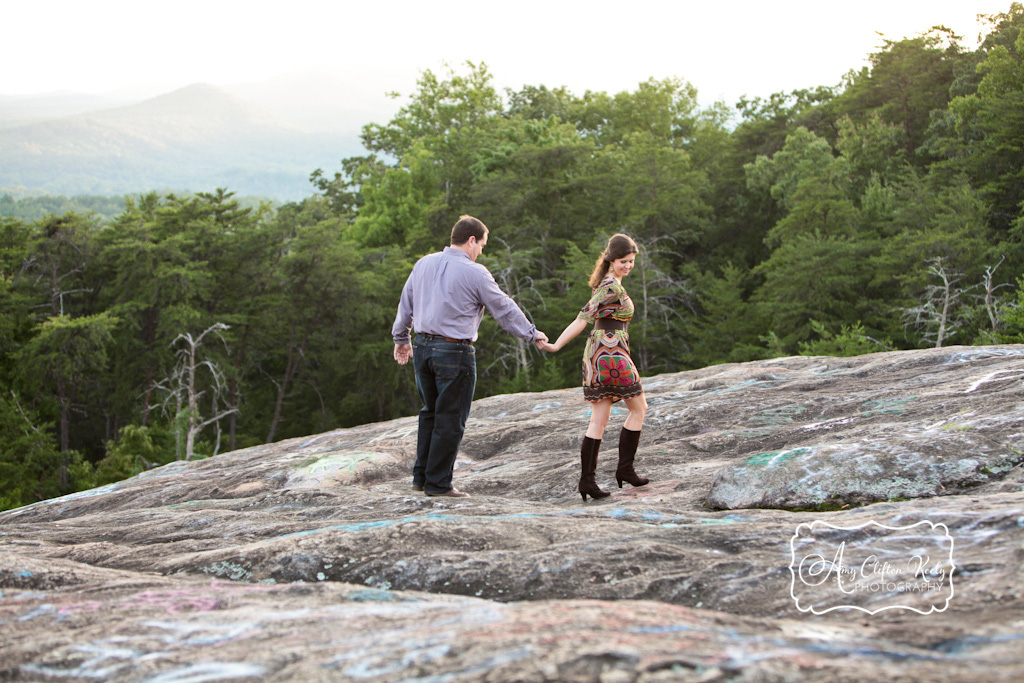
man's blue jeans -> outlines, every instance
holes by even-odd
[[[452,478],[455,461],[464,432],[474,394],[476,379],[475,350],[472,344],[467,342],[453,342],[417,334],[413,342],[413,357],[417,387],[423,403],[419,416],[416,460],[413,471],[413,485],[423,485],[425,493],[444,493],[453,487]]]

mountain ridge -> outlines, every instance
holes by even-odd
[[[208,191],[220,186],[236,192],[290,201],[312,194],[309,176],[316,168],[335,169],[342,158],[363,153],[355,125],[341,121],[333,128],[320,125],[316,131],[282,117],[222,87],[197,82],[150,98],[87,111],[81,109],[110,100],[68,98],[65,106],[79,109],[71,114],[53,117],[40,116],[14,125],[14,101],[22,112],[34,110],[31,101],[8,97],[0,99],[0,188],[21,188],[59,194],[130,194],[153,190]],[[51,111],[37,101],[36,112]],[[272,99],[272,88],[263,98]]]

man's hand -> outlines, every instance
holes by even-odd
[[[401,365],[407,364],[412,355],[412,349],[411,344],[405,344],[403,345],[395,344],[394,351],[394,359]]]
[[[551,346],[548,342],[548,338],[546,334],[538,330],[536,338],[534,342],[538,350],[545,351],[551,351]]]

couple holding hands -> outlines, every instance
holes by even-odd
[[[612,236],[598,260],[588,283],[594,292],[584,308],[553,343],[528,320],[513,300],[500,290],[487,268],[475,262],[487,243],[488,229],[479,219],[463,215],[452,229],[451,246],[418,260],[403,289],[392,333],[395,344],[394,357],[402,365],[413,359],[417,388],[424,405],[419,414],[416,461],[413,470],[413,489],[431,496],[467,497],[452,485],[453,468],[468,416],[476,381],[474,340],[485,308],[508,333],[535,343],[538,349],[555,353],[591,325],[583,357],[583,398],[592,405],[591,419],[581,446],[581,473],[578,489],[585,503],[587,496],[596,499],[611,495],[596,484],[596,465],[601,442],[615,402],[622,400],[630,412],[619,435],[619,457],[615,477],[620,489],[623,481],[639,487],[650,481],[636,473],[633,465],[647,406],[641,380],[629,353],[628,325],[635,309],[621,282],[633,269],[638,249],[634,241],[623,233]]]

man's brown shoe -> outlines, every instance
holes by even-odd
[[[468,493],[460,491],[453,487],[447,491],[439,493],[433,493],[427,492],[426,495],[432,497],[470,497]]]

